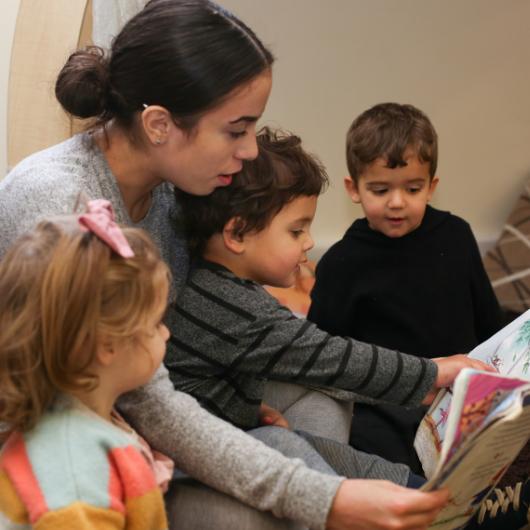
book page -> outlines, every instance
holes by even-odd
[[[422,488],[427,491],[447,487],[451,493],[451,501],[440,513],[430,528],[441,530],[453,530],[466,522],[502,476],[529,438],[530,432],[530,384],[526,383],[508,394],[509,407],[497,407],[482,417],[488,420],[466,436],[461,436],[459,445],[455,445],[444,466],[439,469],[437,474]],[[483,396],[487,400],[492,395],[490,391]],[[468,424],[464,419],[461,424],[461,428]],[[498,414],[493,412],[497,408]],[[470,399],[469,404],[474,405]],[[485,410],[489,408],[486,404]]]
[[[469,356],[483,361],[495,367],[502,374],[523,379],[530,380],[530,309],[471,351]],[[415,448],[427,478],[432,477],[440,463],[442,448],[448,427],[451,435],[454,431],[456,426],[450,423],[449,418],[453,397],[451,389],[443,389],[438,394],[419,426],[414,443]],[[461,404],[455,403],[454,406],[461,407]]]
[[[495,334],[472,350],[469,354],[469,356],[483,361],[495,367],[500,373],[530,380],[530,309]]]
[[[508,378],[487,372],[465,369],[458,377],[464,380],[457,385],[466,388],[459,411],[456,409],[454,396],[451,413],[458,416],[454,422],[455,428],[451,435],[447,434],[442,453],[442,461],[451,457],[458,448],[472,435],[478,430],[484,428],[492,420],[501,416],[505,407],[500,406],[503,402],[512,401],[510,397],[516,388],[523,386],[528,383],[522,380]]]

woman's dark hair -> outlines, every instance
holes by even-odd
[[[302,148],[300,137],[265,127],[257,134],[258,154],[257,159],[244,161],[242,170],[234,176],[230,186],[218,188],[208,196],[195,196],[176,189],[175,194],[181,207],[190,253],[195,258],[202,254],[209,239],[216,233],[221,233],[230,219],[235,218],[234,235],[241,237],[247,233],[260,231],[267,227],[277,213],[285,206],[298,197],[319,195],[328,184],[328,176],[321,162]]]
[[[98,125],[114,119],[125,128],[131,128],[135,112],[142,110],[143,105],[160,105],[168,110],[182,129],[191,130],[203,113],[219,104],[229,93],[242,84],[251,80],[273,64],[273,57],[250,28],[230,13],[209,0],[152,0],[128,22],[114,40],[108,57],[101,48],[92,46],[72,54],[58,76],[55,88],[56,97],[67,112],[79,118],[95,118]]]
[[[407,165],[404,156],[407,149],[411,148],[422,163],[428,162],[430,177],[433,178],[436,172],[438,153],[438,144],[436,132],[428,117],[420,110],[410,104],[382,103],[371,108],[364,112],[353,121],[347,133],[346,152],[347,164],[350,176],[356,183],[364,169],[378,158],[386,159],[388,168],[403,167]]]

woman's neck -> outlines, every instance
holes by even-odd
[[[117,182],[126,209],[133,222],[137,222],[144,218],[150,208],[152,190],[163,181],[155,175],[147,152],[132,143],[130,138],[126,131],[112,123],[104,128],[93,133],[94,141],[102,152]]]

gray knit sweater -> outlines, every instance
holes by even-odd
[[[174,459],[178,468],[209,485],[236,497],[245,503],[263,510],[270,510],[277,516],[295,519],[311,528],[322,529],[341,478],[322,474],[309,469],[298,459],[288,459],[203,409],[194,398],[174,390],[165,368],[161,367],[148,385],[123,397],[120,402],[120,408],[132,424],[154,447]],[[88,134],[80,134],[64,142],[29,157],[16,166],[0,184],[0,259],[16,237],[45,217],[72,212],[80,191],[90,198],[106,198],[112,202],[119,222],[133,225],[125,209],[117,183],[105,159]],[[135,225],[149,231],[171,268],[174,279],[173,292],[177,291],[187,271],[188,260],[178,228],[178,212],[170,185],[163,184],[154,190],[151,209],[143,220]]]
[[[181,290],[169,316],[173,332],[170,340],[173,347],[169,350],[165,361],[175,387],[191,394],[212,412],[242,428],[253,428],[257,426],[259,408],[266,380],[279,380],[299,383],[305,385],[334,387],[386,402],[411,406],[418,405],[432,387],[437,373],[436,365],[432,361],[360,342],[353,339],[331,336],[307,320],[297,318],[286,308],[282,306],[257,283],[239,278],[220,265],[200,259],[192,268],[185,286]]]

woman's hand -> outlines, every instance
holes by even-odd
[[[261,425],[282,427],[288,429],[289,427],[288,421],[286,419],[279,411],[263,403],[262,403],[260,407],[259,420]]]
[[[441,490],[427,493],[414,489],[405,488],[387,481],[373,480],[345,480],[338,489],[329,514],[326,529],[331,530],[388,530],[392,529],[409,530],[425,530],[434,519],[439,511],[446,505],[449,499],[449,490]]]

